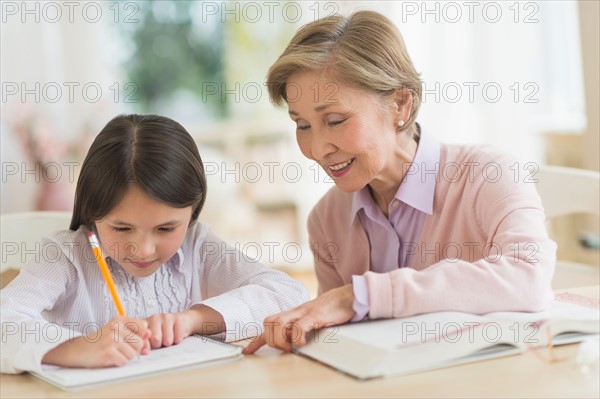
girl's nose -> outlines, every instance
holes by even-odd
[[[133,256],[134,258],[142,260],[146,260],[154,255],[155,251],[155,245],[153,241],[149,239],[139,241],[134,251]]]

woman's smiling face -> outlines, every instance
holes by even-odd
[[[375,180],[386,180],[387,169],[393,164],[398,141],[396,130],[400,114],[392,103],[387,106],[380,96],[366,91],[342,85],[327,79],[314,72],[301,72],[291,76],[287,82],[288,104],[290,116],[297,126],[296,133],[298,144],[304,156],[319,163],[342,191],[349,192],[358,191]]]

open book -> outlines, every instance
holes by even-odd
[[[181,370],[190,368],[203,367],[241,358],[241,347],[228,344],[201,336],[191,336],[174,346],[151,350],[150,354],[132,360],[122,367],[115,367],[99,369],[71,368],[65,368],[43,364],[40,372],[30,372],[35,376],[64,390],[76,390],[109,383],[118,382]]]
[[[457,312],[440,312],[399,319],[368,321],[327,328],[312,332],[307,339],[307,345],[294,348],[295,352],[314,359],[359,379],[365,379],[406,374],[518,353],[539,347],[577,342],[598,334],[600,329],[599,312],[596,301],[588,306],[555,300],[550,310],[537,313],[505,312],[490,313],[482,316]]]

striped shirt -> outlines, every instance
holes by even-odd
[[[197,304],[203,304],[217,310],[223,317],[226,324],[225,340],[233,341],[260,334],[264,317],[295,307],[308,300],[309,296],[305,287],[282,272],[271,269],[249,258],[214,235],[208,226],[199,221],[190,226],[180,249],[151,276],[140,278],[131,276],[110,257],[106,258],[126,313],[130,317],[145,318],[158,313],[171,313],[183,311]],[[92,334],[118,314],[87,239],[87,229],[83,227],[76,231],[60,231],[42,241],[39,257],[20,270],[20,274],[6,287],[0,291],[0,319],[2,323],[2,338],[0,346],[0,373],[14,373],[38,369],[46,352],[73,337]]]

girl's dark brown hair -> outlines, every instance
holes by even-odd
[[[197,219],[205,201],[207,185],[203,164],[196,143],[183,126],[170,118],[154,115],[132,115],[118,115],[106,125],[93,142],[83,163],[76,189],[74,210],[70,226],[70,230],[76,230],[82,225],[92,228],[94,222],[106,216],[122,199],[128,187],[133,184],[137,185],[151,197],[160,202],[176,208],[193,207],[193,212],[190,224]]]

